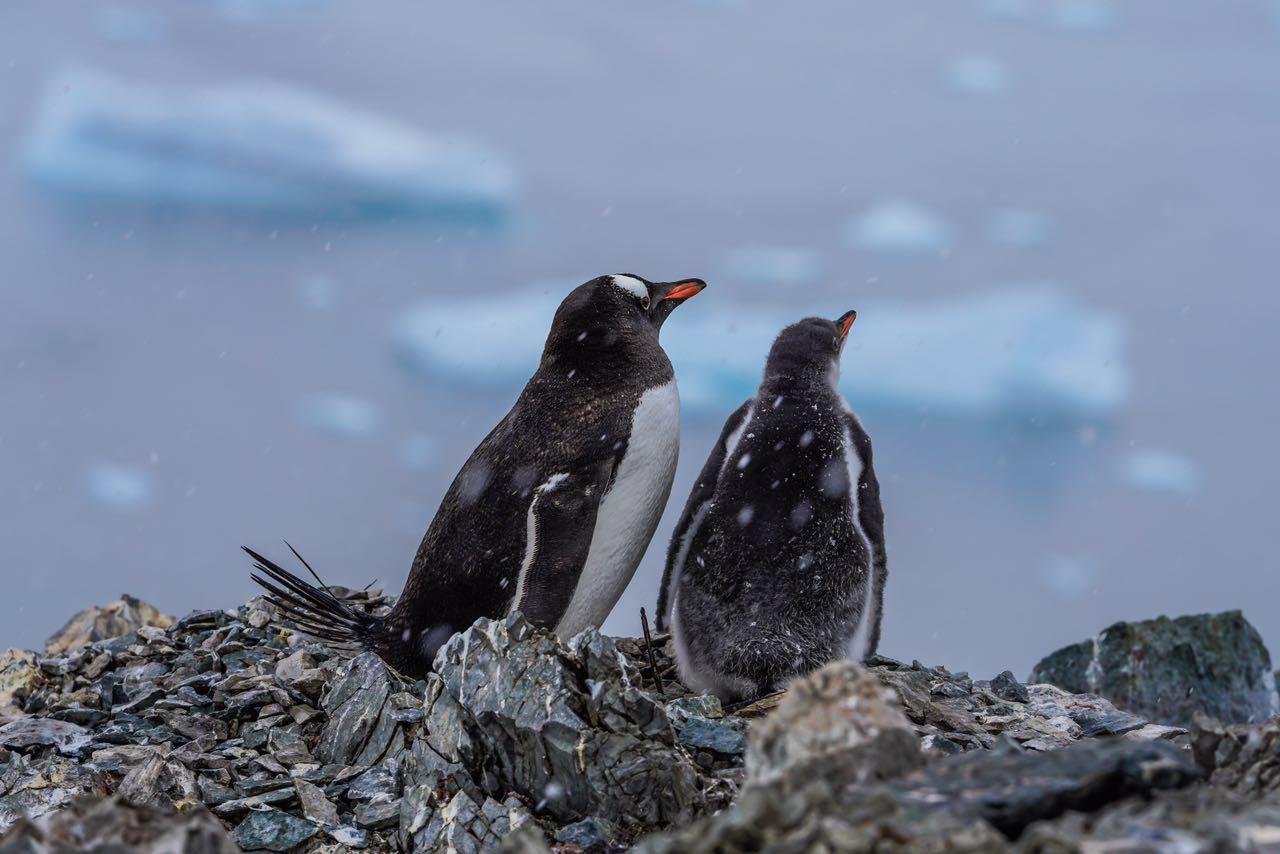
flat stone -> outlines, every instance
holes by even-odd
[[[611,823],[593,816],[565,826],[556,832],[555,839],[559,843],[574,845],[585,852],[598,851],[615,842],[618,837],[618,829]]]
[[[703,750],[725,755],[741,755],[746,749],[746,736],[726,724],[698,717],[689,717],[677,730],[679,743],[688,748]]]
[[[337,808],[325,795],[322,789],[309,782],[295,778],[293,782],[304,818],[326,829],[337,828],[341,823]]]
[[[13,721],[0,727],[0,744],[15,749],[29,748],[35,746],[53,746],[63,755],[76,756],[83,754],[93,739],[92,733],[85,728],[72,723],[46,718],[29,717]]]
[[[286,852],[296,847],[316,834],[319,829],[315,824],[274,809],[252,810],[231,834],[233,839],[243,850],[263,850]]]

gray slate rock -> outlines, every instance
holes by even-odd
[[[34,854],[48,852],[90,851],[103,852],[151,851],[169,854],[236,854],[240,850],[219,823],[206,810],[199,808],[180,814],[156,808],[128,803],[118,798],[79,799],[64,809],[35,821],[21,820],[0,839],[0,854]]]
[[[1194,726],[1192,748],[1197,763],[1209,774],[1212,784],[1254,796],[1280,794],[1280,718],[1274,718],[1260,724],[1246,725],[1228,725],[1204,718],[1198,718]]]
[[[319,829],[315,824],[275,809],[253,810],[236,828],[232,835],[235,843],[245,850],[265,850],[283,852],[293,849],[316,834]]]
[[[1257,722],[1280,712],[1270,656],[1257,631],[1239,611],[1116,623],[1092,639],[1061,649],[1037,663],[1030,681],[1051,683],[1073,693],[1100,694],[1122,708],[1161,723],[1188,727],[1197,712],[1231,723]]]
[[[675,833],[650,836],[635,848],[643,854],[671,854],[694,851],[747,852],[764,850],[865,852],[886,850],[988,852],[1009,850],[1010,842],[1036,821],[1055,818],[1071,811],[1093,811],[1135,795],[1189,785],[1200,773],[1181,750],[1168,744],[1113,740],[1081,743],[1062,750],[1042,752],[1008,749],[974,752],[933,763],[908,776],[884,783],[865,783],[800,776],[784,775],[745,788],[734,806]]]
[[[379,760],[388,747],[397,724],[386,704],[395,686],[390,672],[383,661],[372,653],[361,653],[340,669],[324,698],[322,706],[329,717],[314,752],[317,759],[324,763],[370,765]]]
[[[40,746],[52,746],[66,756],[80,756],[93,740],[89,730],[76,724],[49,718],[40,718],[28,717],[13,721],[0,727],[0,745],[20,750]]]
[[[555,839],[558,843],[575,845],[584,852],[595,852],[603,850],[618,839],[618,829],[609,822],[594,816],[565,826],[556,832]]]
[[[535,630],[518,614],[503,620],[482,620],[441,647],[428,688],[426,736],[434,752],[448,762],[464,764],[491,797],[515,791],[562,821],[591,813],[613,821],[644,826],[657,826],[689,820],[702,800],[696,767],[677,749],[663,706],[638,688],[638,674],[609,639],[594,631],[584,632],[567,645],[547,632]]]
[[[724,755],[741,755],[746,749],[746,736],[728,724],[699,717],[690,717],[681,725],[677,727],[678,741],[682,746],[695,750],[705,750]]]

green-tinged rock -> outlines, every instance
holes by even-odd
[[[584,852],[598,851],[615,842],[618,837],[618,830],[613,824],[597,817],[589,817],[580,821],[565,826],[555,833],[555,839],[558,843],[575,845]]]
[[[315,824],[275,809],[253,810],[235,829],[232,835],[235,842],[244,850],[266,850],[280,852],[289,851],[315,835],[319,829]]]
[[[1197,712],[1231,723],[1257,722],[1280,712],[1270,656],[1257,631],[1238,610],[1222,613],[1117,623],[1094,638],[1062,649],[1043,659],[1033,670],[1030,681],[1050,683],[1071,692],[1099,694],[1124,709],[1163,723],[1188,726]]]
[[[698,717],[690,717],[677,728],[678,740],[681,745],[694,750],[705,750],[724,755],[738,755],[744,752],[746,745],[746,736],[727,724]]]

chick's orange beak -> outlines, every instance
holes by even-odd
[[[842,341],[847,335],[857,317],[857,312],[852,310],[841,317],[838,322],[840,327],[840,337]]]

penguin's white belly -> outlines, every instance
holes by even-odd
[[[589,627],[600,627],[630,581],[651,539],[669,496],[678,459],[679,441],[679,395],[674,379],[665,385],[650,389],[642,394],[634,414],[627,446],[611,487],[601,501],[587,558],[572,598],[556,629],[557,634],[566,639]]]

